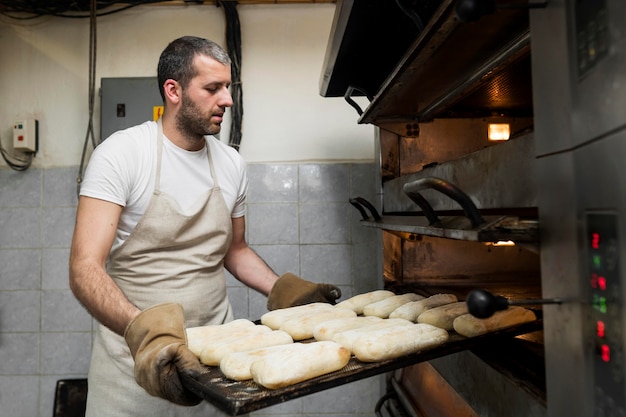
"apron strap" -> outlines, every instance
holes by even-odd
[[[162,159],[163,137],[162,118],[159,118],[157,122],[157,163],[155,179],[155,184],[154,193],[160,193],[160,185],[161,163]]]

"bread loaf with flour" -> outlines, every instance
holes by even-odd
[[[240,381],[253,379],[250,370],[251,364],[255,361],[264,357],[278,352],[290,346],[290,344],[285,345],[277,345],[268,347],[252,349],[247,351],[233,352],[226,354],[222,359],[219,366],[221,371],[227,378]]]
[[[293,340],[289,334],[280,330],[272,330],[265,326],[255,326],[260,330],[254,331],[249,331],[243,334],[230,336],[217,339],[205,346],[202,350],[199,358],[202,363],[209,366],[219,366],[221,361],[226,354],[233,352],[238,352],[251,350],[257,348],[279,345],[292,344]],[[263,330],[268,329],[269,331]]]
[[[409,302],[399,307],[389,314],[389,318],[403,318],[412,322],[416,322],[419,315],[428,309],[456,302],[459,302],[456,296],[452,294],[436,294],[421,300]]]
[[[359,294],[345,300],[337,304],[336,306],[342,308],[348,308],[353,310],[357,315],[363,314],[363,309],[366,305],[374,303],[393,296],[396,294],[391,291],[385,290],[375,290],[370,292]]]
[[[279,329],[285,321],[304,315],[309,315],[321,311],[332,309],[334,306],[327,303],[311,303],[308,304],[269,311],[261,316],[261,323],[275,330]]]
[[[460,316],[469,312],[465,301],[448,304],[432,308],[425,311],[418,316],[417,322],[429,324],[447,330],[453,330],[453,320]]]
[[[384,320],[378,317],[372,316],[359,316],[354,317],[335,319],[323,322],[314,327],[313,336],[317,341],[328,340],[332,340],[335,334],[345,331],[363,327],[380,322]]]
[[[331,320],[341,318],[352,318],[356,317],[356,313],[350,309],[335,307],[331,308],[331,309],[315,312],[290,319],[284,322],[280,327],[281,330],[289,334],[294,340],[299,341],[311,338],[313,337],[315,325]]]
[[[440,345],[444,343],[448,340],[449,336],[446,330],[428,324],[416,323],[409,326],[397,326],[363,332],[353,343],[353,353],[359,361],[368,362],[377,362],[396,358],[432,348]]]
[[[302,343],[298,342],[287,346],[279,351],[263,357],[253,362],[250,367],[250,372],[255,382],[269,389],[281,388],[341,369],[347,365],[351,356],[348,350],[331,341],[322,341],[320,342]]]
[[[402,305],[409,302],[423,299],[426,297],[413,293],[407,293],[399,295],[395,295],[373,303],[367,305],[363,307],[363,314],[367,316],[376,316],[382,318],[389,318],[390,313]]]
[[[409,326],[415,324],[407,320],[397,318],[395,319],[381,319],[381,322],[372,324],[349,330],[342,331],[335,334],[332,340],[349,350],[350,352],[354,352],[354,347],[359,337],[364,334],[381,329],[396,327]]]
[[[193,352],[196,356],[200,357],[202,350],[209,344],[221,338],[235,333],[241,335],[246,333],[246,331],[256,327],[255,323],[246,319],[237,319],[224,324],[192,327],[186,329],[187,343],[189,350]]]
[[[536,321],[536,314],[531,310],[518,306],[509,306],[507,309],[495,312],[491,317],[484,319],[480,319],[475,317],[470,314],[461,315],[454,320],[453,325],[455,331],[460,334],[467,337],[473,337],[527,322]]]

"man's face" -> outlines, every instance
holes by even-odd
[[[177,127],[188,137],[197,137],[216,134],[220,132],[224,113],[227,107],[231,107],[233,103],[229,88],[231,80],[231,68],[203,55],[195,55],[194,64],[197,74],[182,91],[181,106],[176,117]]]

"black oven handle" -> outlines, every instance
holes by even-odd
[[[344,95],[344,100],[349,104],[356,110],[359,116],[363,115],[363,111],[359,105],[352,98],[352,96],[355,91],[359,92],[367,97],[370,102],[373,100],[373,97],[364,89],[356,86],[350,85],[347,89]]]
[[[434,189],[446,195],[456,201],[463,209],[466,215],[474,228],[478,227],[485,222],[471,198],[461,190],[453,184],[440,178],[432,177],[427,177],[404,184],[403,189],[406,194],[410,197],[420,193],[418,192],[425,189]]]
[[[377,222],[382,220],[382,218],[374,206],[370,202],[365,199],[361,197],[355,197],[348,200],[354,207],[358,209],[361,215],[363,220],[367,220],[370,218],[367,213],[363,206],[364,206],[370,211],[371,215]]]
[[[406,188],[404,191],[410,199],[418,205],[422,210],[425,216],[428,220],[430,226],[434,226],[440,224],[440,220],[432,207],[428,202],[419,192],[412,190],[407,191]]]

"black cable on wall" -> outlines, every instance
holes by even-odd
[[[52,16],[68,18],[90,18],[89,90],[89,115],[88,126],[83,148],[77,181],[79,187],[82,180],[87,150],[90,139],[94,149],[97,145],[93,131],[93,117],[95,93],[96,43],[96,17],[103,16],[119,12],[140,5],[155,3],[166,3],[166,0],[103,1],[93,0],[56,0],[52,3],[48,0],[0,0],[0,14],[17,20],[36,18],[42,16]],[[228,145],[239,151],[242,135],[243,109],[243,92],[241,78],[241,32],[236,0],[217,0],[217,4],[223,8],[226,21],[226,48],[232,60],[231,71],[231,94],[233,98],[233,106],[231,110],[231,126]]]
[[[93,121],[96,92],[95,82],[96,78],[97,37],[97,0],[91,0],[90,22],[89,53],[89,82],[88,107],[89,111],[88,124],[83,146],[77,179],[77,195],[80,195],[80,187],[82,183],[86,162],[87,149],[90,141],[94,150],[97,145],[93,127]]]
[[[231,93],[233,100],[233,105],[231,109],[231,127],[229,137],[229,145],[239,151],[242,135],[243,107],[243,92],[241,78],[241,34],[240,23],[237,8],[237,1],[230,0],[222,1],[218,2],[224,10],[226,21],[226,37],[227,49],[232,61],[231,70]]]
[[[105,1],[79,0],[57,0],[53,1],[45,0],[32,0],[28,1],[20,0],[0,0],[0,14],[16,19],[29,19],[41,16],[52,16],[70,18],[92,18],[92,10],[96,10],[96,16],[102,16],[115,13],[137,6],[145,4],[166,2],[163,0],[145,0],[123,1]]]

